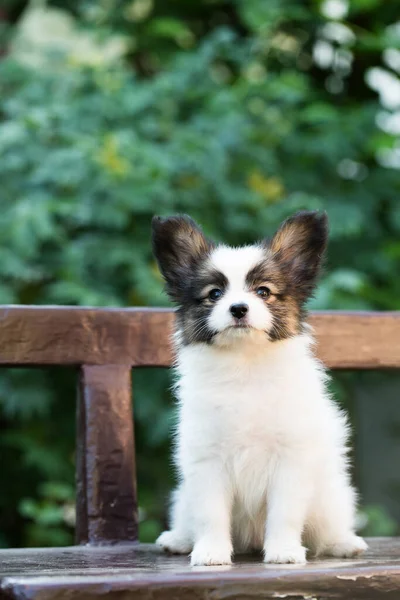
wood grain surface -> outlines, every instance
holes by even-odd
[[[80,373],[77,414],[76,515],[76,538],[78,543],[100,544],[133,541],[137,539],[137,510],[133,424],[131,398],[131,371],[129,366],[122,365],[82,366]]]
[[[167,556],[154,546],[129,544],[105,547],[79,547],[50,549],[0,550],[0,599],[31,600],[92,600],[97,598],[111,600],[269,600],[283,598],[290,600],[359,600],[398,600],[400,593],[400,538],[387,539],[370,539],[370,550],[360,559],[347,559],[312,560],[306,565],[263,565],[261,556],[247,557],[237,557],[232,567],[190,567],[187,556]]]
[[[173,311],[166,309],[112,309],[57,307],[3,306],[0,310],[0,365],[80,365],[125,364],[133,367],[144,366],[170,366],[172,359],[170,340],[174,318]],[[309,322],[315,331],[317,356],[329,367],[335,369],[372,369],[400,367],[400,312],[369,313],[365,312],[323,312],[310,314]]]

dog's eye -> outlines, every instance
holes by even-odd
[[[269,288],[265,286],[260,286],[256,291],[257,294],[260,298],[264,299],[268,298],[271,294],[271,292]]]
[[[216,288],[213,289],[209,291],[211,292],[208,293],[208,297],[211,301],[215,302],[216,301],[222,296],[222,292],[220,289]]]

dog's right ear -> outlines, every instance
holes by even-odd
[[[180,302],[190,280],[195,266],[209,251],[211,247],[198,225],[187,215],[178,215],[173,217],[163,218],[155,216],[152,220],[152,244],[153,252],[166,283],[167,292],[173,300]]]

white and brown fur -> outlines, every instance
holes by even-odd
[[[180,483],[173,496],[170,529],[158,537],[158,544],[169,552],[191,554],[191,565],[215,565],[230,564],[234,552],[262,550],[267,563],[305,563],[307,549],[314,555],[353,557],[364,551],[367,544],[354,533],[356,496],[349,479],[347,454],[348,428],[346,418],[327,392],[327,378],[323,366],[313,355],[311,331],[305,322],[305,303],[313,292],[327,240],[327,219],[325,214],[302,212],[286,220],[271,240],[240,248],[216,245],[207,240],[195,222],[186,216],[153,219],[153,250],[165,280],[168,294],[177,305],[176,350],[177,396],[179,403],[179,422],[177,427],[175,457]]]

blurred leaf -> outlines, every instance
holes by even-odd
[[[398,527],[396,522],[381,505],[367,505],[361,514],[361,524],[362,534],[366,536],[371,536],[388,537],[393,536],[397,533]]]

